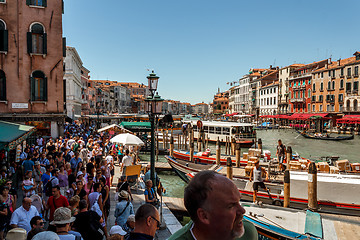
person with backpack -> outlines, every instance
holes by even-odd
[[[102,227],[103,220],[96,212],[89,210],[88,209],[88,205],[86,200],[80,200],[79,205],[79,210],[80,212],[75,216],[76,218],[72,227],[75,231],[79,232],[85,240],[101,240],[106,239],[106,235],[105,230],[107,230]]]

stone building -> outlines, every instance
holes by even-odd
[[[278,113],[278,94],[279,82],[277,81],[272,82],[274,83],[270,83],[265,85],[260,88],[260,97],[259,95],[260,101],[259,99],[260,105],[259,104],[260,111],[260,116],[265,115],[274,115]]]
[[[66,83],[66,90],[65,88],[66,96],[66,113],[69,118],[75,120],[81,117],[81,113],[83,101],[83,97],[82,93],[83,91],[82,74],[81,74],[83,66],[82,67],[83,63],[76,49],[73,47],[66,46],[66,56],[64,61],[65,69],[64,76],[64,80]]]
[[[65,116],[64,113],[63,71],[64,43],[62,35],[62,23],[63,1],[59,0],[49,1],[9,1],[0,1],[0,119],[2,120],[27,124],[47,126],[44,133],[56,138],[62,131]]]

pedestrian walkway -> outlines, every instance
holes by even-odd
[[[170,237],[174,233],[182,227],[180,223],[163,202],[162,207],[162,211],[163,219],[166,225],[165,229],[158,230],[156,234],[155,239],[164,240]],[[110,189],[110,196],[111,204],[110,213],[107,221],[108,231],[115,223],[115,219],[114,215],[115,211],[116,203],[114,196],[116,193],[116,187],[119,177],[121,176],[120,167],[116,165],[115,168],[115,174],[113,180],[112,186]],[[133,199],[132,203],[134,207],[135,212],[141,205],[145,203],[144,190],[142,189],[132,189],[132,193]]]

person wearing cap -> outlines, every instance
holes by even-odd
[[[54,218],[54,212],[55,212],[57,208],[64,207],[68,207],[69,205],[67,198],[60,194],[60,188],[58,185],[52,187],[52,196],[50,197],[49,198],[46,205],[46,210],[50,209],[50,215],[49,219],[51,222]],[[70,213],[71,215],[71,210]]]
[[[16,209],[11,216],[10,225],[13,228],[22,228],[26,230],[28,233],[31,229],[30,222],[32,218],[39,215],[38,211],[37,211],[36,207],[31,205],[32,201],[30,198],[25,197],[22,202],[22,206]]]
[[[109,232],[110,236],[117,235],[119,235],[121,240],[123,240],[125,235],[128,233],[122,229],[119,225],[115,225],[112,227],[111,228]]]
[[[116,224],[120,226],[124,226],[125,225],[128,218],[131,214],[134,214],[133,206],[131,202],[129,200],[129,194],[127,191],[123,190],[118,194],[118,201],[119,201],[116,205],[115,211],[114,215],[116,219]]]
[[[70,227],[70,223],[74,222],[76,218],[71,216],[71,211],[69,208],[63,207],[62,207],[55,209],[53,221],[49,223],[56,226],[56,232],[60,239],[61,240],[82,240],[83,238],[70,233],[69,234]]]
[[[136,212],[135,217],[135,227],[133,231],[132,231],[127,239],[128,240],[152,240],[160,226],[160,216],[158,211],[153,205],[147,204],[143,204],[145,205],[140,206]],[[217,238],[220,239],[222,238]]]

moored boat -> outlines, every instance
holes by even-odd
[[[324,134],[311,134],[307,133],[304,131],[298,131],[298,133],[302,135],[302,136],[306,138],[320,140],[337,141],[346,140],[350,140],[354,139],[354,135],[346,136],[339,136],[333,137],[326,133]]]

